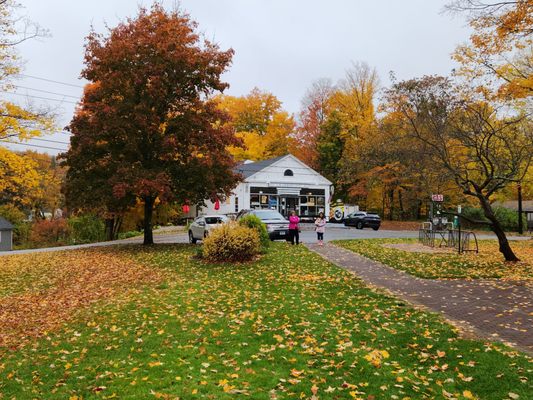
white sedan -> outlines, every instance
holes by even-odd
[[[201,216],[196,218],[190,226],[188,233],[190,243],[195,244],[198,240],[202,240],[208,236],[210,230],[221,224],[227,223],[230,219],[224,215],[207,215],[205,216]]]

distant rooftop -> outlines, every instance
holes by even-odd
[[[239,173],[245,178],[247,178],[260,171],[264,169],[278,161],[286,157],[287,155],[277,157],[273,158],[256,162],[252,162],[248,160],[243,163],[238,165],[234,168],[234,172]]]
[[[517,211],[518,209],[518,201],[516,200],[510,200],[512,201],[497,202],[493,205],[498,206],[499,206],[513,210]],[[524,211],[533,212],[533,200],[527,200],[522,202],[522,210]]]
[[[2,217],[0,215],[0,230],[9,230],[13,229],[13,225],[8,221]]]

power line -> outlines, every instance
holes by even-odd
[[[19,76],[21,76],[27,78],[35,79],[48,82],[59,84],[63,85],[68,86],[79,88],[84,88],[84,86],[63,82],[45,78],[38,77],[30,75],[23,74],[19,74]]]
[[[29,140],[33,140],[47,142],[61,144],[69,145],[71,143],[59,141],[47,139],[38,138],[34,137],[33,137]]]
[[[39,148],[55,150],[62,151],[67,151],[68,149],[45,146],[26,143],[14,142],[7,140],[0,139],[1,142],[6,142],[12,144],[26,146],[34,147]]]
[[[25,89],[40,92],[50,94],[66,97],[75,98],[73,99],[78,99],[81,97],[77,96],[69,95],[60,93],[43,90],[39,89],[16,85],[16,88],[23,89]]]
[[[2,90],[1,92],[9,94],[11,94],[26,97],[30,97],[32,98],[44,100],[55,101],[63,103],[67,103],[77,105],[78,103],[76,102],[68,101],[60,99],[56,99],[45,97],[30,95],[12,92]]]

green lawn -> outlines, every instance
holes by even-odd
[[[498,243],[494,240],[479,241],[479,254],[469,253],[459,255],[453,252],[449,253],[431,254],[412,252],[396,248],[385,247],[388,245],[409,244],[419,243],[416,239],[364,239],[362,240],[355,240],[335,241],[334,244],[355,252],[372,259],[422,278],[497,278],[527,280],[533,280],[533,241],[511,241],[511,246],[521,261],[517,263],[506,263],[498,248]]]
[[[63,270],[73,269],[58,282],[49,271],[52,258],[60,259],[65,254],[18,256],[9,261],[0,286],[0,312],[13,296],[31,295],[34,288],[43,297],[46,291],[78,290],[82,300],[91,297],[80,281],[101,292],[90,305],[80,302],[75,313],[63,313],[61,322],[17,345],[5,339],[12,349],[0,348],[0,399],[87,399],[92,398],[151,399],[231,399],[240,398],[263,399],[309,398],[332,399],[424,399],[475,398],[486,399],[531,398],[532,359],[501,345],[460,339],[455,331],[435,315],[415,310],[402,302],[370,290],[348,272],[338,268],[302,247],[292,247],[277,242],[262,259],[250,265],[207,265],[193,259],[195,247],[179,246],[103,248],[71,254]],[[92,286],[88,275],[76,275],[76,254],[103,260],[90,275],[100,283]],[[129,266],[124,274],[135,276],[135,266],[154,272],[152,279],[132,278],[124,282],[121,275],[106,269],[120,258]],[[5,290],[2,285],[12,286],[18,272],[15,266],[23,263],[31,257],[22,273],[32,277],[22,293]],[[107,274],[105,279],[98,280],[99,273]]]

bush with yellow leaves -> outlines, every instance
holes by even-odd
[[[207,261],[220,262],[242,262],[251,260],[260,253],[261,249],[260,239],[257,230],[234,223],[228,223],[220,226],[210,231],[209,236],[204,240],[203,247],[203,256]]]

